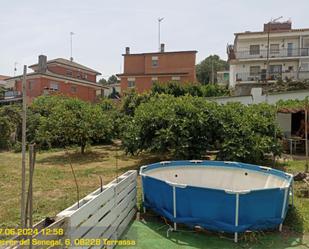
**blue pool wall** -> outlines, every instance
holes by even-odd
[[[143,205],[175,223],[182,223],[191,226],[200,226],[206,229],[231,233],[260,230],[275,228],[282,224],[287,212],[289,203],[289,195],[292,185],[292,176],[281,171],[250,164],[231,162],[209,161],[172,161],[152,164],[142,168]],[[210,166],[239,168],[257,171],[266,174],[271,174],[288,180],[290,185],[286,188],[276,188],[256,190],[252,190],[247,193],[228,192],[224,190],[192,186],[180,187],[174,186],[167,182],[145,175],[147,171],[163,167],[180,167],[178,166],[194,167],[198,166],[208,167]],[[175,195],[175,204],[173,197]],[[238,213],[236,208],[238,205]],[[176,208],[174,210],[174,203]]]

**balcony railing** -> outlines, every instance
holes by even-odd
[[[296,57],[309,56],[309,48],[289,49],[288,48],[282,49],[282,48],[278,50],[274,50],[270,49],[269,52],[269,58],[277,58]],[[255,59],[259,58],[263,59],[267,59],[267,49],[258,50],[254,50],[256,51],[250,50],[244,50],[236,51],[234,52],[236,60],[237,59]]]
[[[252,75],[253,74],[247,73],[237,73],[236,76],[236,82],[261,82],[270,81],[285,80],[283,81],[292,80],[304,80],[309,79],[309,71],[291,71],[289,72],[272,72],[267,74],[265,73],[260,73]]]
[[[1,94],[0,95],[0,99],[11,99],[21,97],[22,95],[20,91],[6,91]]]

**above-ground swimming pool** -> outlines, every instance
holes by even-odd
[[[148,208],[174,222],[174,229],[177,229],[176,223],[181,223],[192,227],[199,226],[210,230],[226,232],[235,234],[235,241],[237,241],[237,233],[241,232],[275,228],[278,226],[281,231],[282,224],[287,212],[289,201],[289,194],[292,189],[293,177],[287,173],[266,167],[236,162],[204,161],[194,160],[192,161],[170,161],[157,163],[141,167],[140,174],[142,176],[143,198],[143,204],[145,208]]]

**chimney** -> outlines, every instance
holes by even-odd
[[[47,56],[43,55],[39,55],[38,60],[38,72],[41,73],[45,73],[47,70]]]
[[[160,51],[161,53],[165,52],[165,45],[166,44],[162,43],[160,45]]]
[[[269,32],[278,31],[284,31],[291,30],[292,28],[292,23],[289,21],[285,21],[287,22],[271,22],[264,24],[264,32],[268,32],[269,30]]]
[[[126,47],[125,50],[125,54],[130,54],[130,47]]]

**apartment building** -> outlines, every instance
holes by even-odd
[[[40,55],[38,59],[38,63],[34,64],[28,67],[34,71],[27,74],[26,79],[27,103],[32,102],[34,98],[43,95],[59,94],[71,97],[75,97],[85,101],[94,102],[101,96],[101,92],[102,86],[96,83],[96,78],[100,73],[83,65],[77,63],[72,60],[68,60],[61,58],[50,60],[49,61],[45,55]],[[16,95],[16,101],[20,100],[22,89],[22,75],[17,76],[6,79],[6,88]]]
[[[155,82],[165,83],[166,82],[179,82],[181,85],[189,82],[192,83],[196,82],[195,63],[197,51],[183,51],[165,52],[165,48],[164,44],[162,44],[159,52],[140,53],[132,54],[130,53],[130,49],[128,46],[124,55],[124,73],[116,75],[120,78],[121,92],[122,93],[131,89],[135,89],[136,92],[140,93],[149,91]]]
[[[227,50],[230,67],[230,74],[229,85],[231,88],[242,85],[259,84],[274,82],[281,80],[300,80],[309,79],[309,28],[303,29],[296,29],[292,28],[292,24],[289,20],[288,22],[271,22],[264,25],[263,31],[255,32],[248,31],[235,34],[234,45],[228,45]]]

